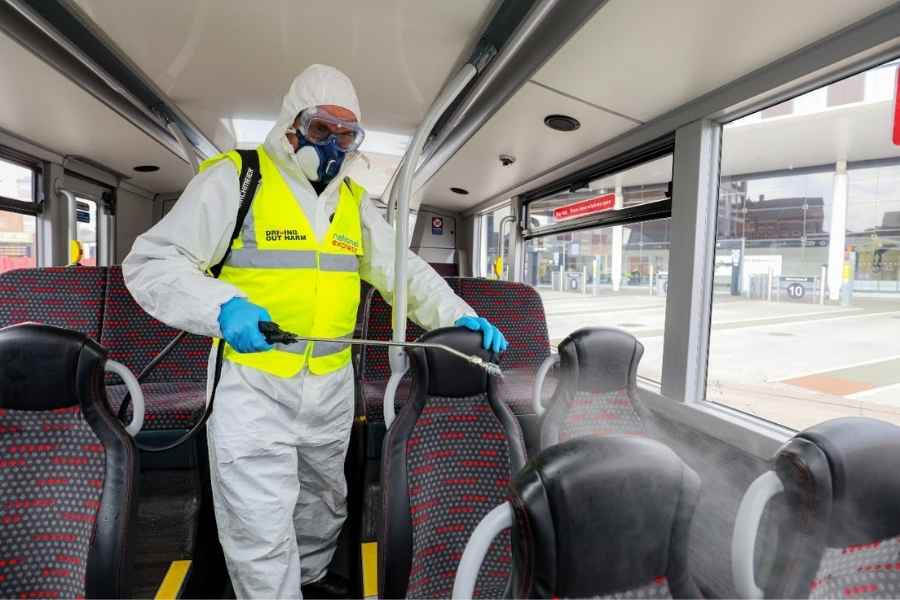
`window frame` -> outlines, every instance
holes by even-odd
[[[833,65],[833,69],[781,93],[772,93],[768,100],[755,103],[739,110],[722,113],[706,121],[717,129],[718,147],[715,157],[699,154],[701,165],[704,161],[716,183],[712,188],[712,204],[708,207],[713,221],[708,234],[698,236],[696,230],[692,233],[702,245],[699,253],[711,263],[695,284],[707,297],[703,309],[705,316],[701,323],[692,323],[690,318],[683,324],[684,328],[700,336],[702,347],[702,367],[688,367],[688,378],[692,381],[695,392],[682,401],[696,410],[718,415],[721,420],[744,427],[752,424],[766,435],[785,441],[798,432],[790,427],[758,415],[745,412],[708,398],[707,394],[709,351],[712,327],[713,288],[718,219],[718,204],[722,181],[720,168],[724,147],[722,140],[724,126],[745,117],[789,101],[809,92],[816,91],[875,69],[900,61],[900,47],[851,61],[844,65]],[[751,175],[731,174],[728,179],[759,179],[785,175],[801,175],[827,172],[833,169],[833,165],[814,165],[792,169],[771,170],[764,175]],[[900,161],[898,157],[845,161],[846,170],[894,165]],[[663,360],[665,364],[667,352],[664,348]],[[699,187],[696,194],[703,194]],[[900,64],[896,65],[899,74]],[[692,306],[693,313],[697,307]]]
[[[114,193],[115,189],[107,185],[71,172],[66,170],[63,179],[63,188],[69,191],[76,197],[76,202],[79,198],[94,202],[96,207],[96,220],[97,266],[108,266],[113,263],[115,254],[116,224],[117,215],[109,211],[104,200],[104,193]],[[68,231],[62,234],[68,236]]]
[[[639,151],[641,147],[668,136],[677,138],[673,152],[672,204],[679,209],[672,212],[673,245],[670,250],[670,296],[675,292],[683,297],[674,304],[668,300],[663,358],[665,371],[674,367],[671,357],[698,343],[690,373],[684,370],[680,387],[688,380],[703,382],[679,397],[673,396],[671,384],[660,394],[638,383],[651,408],[765,460],[796,432],[781,425],[705,400],[715,249],[715,221],[706,220],[698,231],[697,222],[711,198],[714,218],[718,199],[721,152],[703,151],[723,125],[827,85],[900,58],[900,5],[888,8],[691,101],[643,125],[568,161],[574,165],[612,165]],[[520,192],[526,201],[586,183],[585,178],[569,175],[544,185],[539,174],[531,191],[524,186],[506,191],[510,196]],[[480,214],[501,204],[498,197],[475,208],[472,213]],[[691,279],[673,279],[673,260]],[[693,222],[691,228],[675,223],[676,218]],[[524,231],[526,238],[534,238],[534,231]]]
[[[41,162],[30,158],[4,146],[0,146],[0,160],[18,166],[29,169],[32,175],[32,198],[31,202],[0,196],[0,212],[9,212],[35,218],[34,247],[34,260],[36,268],[43,266],[45,257],[44,246],[44,237],[42,224],[44,207],[40,185],[43,173],[43,166]]]
[[[523,223],[529,223],[529,205],[558,193],[585,188],[593,181],[614,175],[667,156],[675,157],[675,134],[661,137],[616,156],[578,171],[544,186],[530,190],[521,196],[523,211]],[[632,224],[671,217],[672,211],[671,193],[674,177],[674,163],[673,173],[670,177],[669,186],[669,197],[664,200],[600,213],[532,229],[528,227],[523,228],[522,235],[524,241],[546,236],[592,228]]]
[[[488,278],[490,271],[490,266],[487,260],[487,252],[491,249],[487,243],[487,216],[492,213],[508,208],[511,210],[511,214],[515,216],[516,206],[516,202],[511,197],[505,200],[482,210],[475,214],[475,229],[476,233],[474,243],[473,252],[474,266],[473,271],[476,277]],[[511,251],[510,254],[515,256],[512,248],[514,239],[510,238],[509,246]],[[514,222],[507,235],[511,236],[516,223]],[[513,263],[507,258],[507,263],[512,267]]]
[[[0,148],[0,161],[6,162],[30,170],[32,175],[32,199],[30,202],[4,196],[0,195],[0,210],[37,217],[43,210],[43,203],[39,200],[40,196],[38,187],[41,173],[41,166],[39,162],[28,160],[13,153],[4,148]]]

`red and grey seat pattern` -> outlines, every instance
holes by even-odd
[[[120,267],[65,267],[15,270],[0,274],[0,293],[4,297],[0,307],[0,327],[25,322],[44,323],[80,332],[101,343],[112,359],[122,363],[138,374],[177,333],[142,310],[125,287]],[[146,404],[145,430],[183,429],[191,427],[204,412],[206,392],[206,366],[212,343],[210,339],[189,334],[179,344],[174,351],[151,372],[143,386]],[[126,391],[117,375],[107,374],[106,381],[109,386],[109,399],[115,411]]]
[[[100,340],[102,314],[107,280],[106,268],[88,267],[52,267],[50,268],[13,270],[0,274],[0,327],[26,322],[36,322],[81,332],[95,340]]]
[[[511,598],[702,598],[689,570],[688,543],[691,523],[700,492],[700,478],[665,445],[647,438],[617,435],[602,437],[582,437],[552,446],[534,457],[512,480],[508,501],[497,506],[478,526],[464,552],[454,587],[454,598],[469,598],[473,573],[480,567],[483,546],[497,533],[511,531],[513,568]]]
[[[169,355],[154,368],[142,383],[145,399],[145,430],[190,429],[201,417],[205,409],[207,364],[213,342],[208,338],[188,333]],[[138,374],[179,332],[153,318],[138,305],[125,286],[121,268],[113,265],[108,270],[100,343],[110,352],[110,358],[122,363]],[[118,377],[108,374],[109,396],[112,407],[117,410],[126,391]]]
[[[508,482],[524,463],[525,449],[518,423],[508,406],[498,399],[496,381],[480,369],[456,357],[429,350],[412,352],[413,394],[399,413],[385,440],[382,468],[383,518],[379,551],[381,598],[449,598],[457,566],[466,541],[479,520],[505,498]],[[489,552],[475,591],[477,598],[507,597],[510,584],[510,542],[508,536],[498,539]],[[492,358],[480,347],[480,334],[454,328],[437,330],[420,339],[445,344],[486,359]]]
[[[509,349],[500,356],[500,363],[504,373],[498,389],[500,398],[511,407],[515,414],[527,414],[531,412],[531,394],[537,370],[551,351],[542,300],[536,290],[528,285],[503,281],[456,277],[448,277],[447,281],[453,291],[469,304],[481,316],[488,319],[503,332],[510,344]],[[360,392],[366,404],[368,420],[374,422],[383,422],[383,396],[390,374],[387,349],[376,347],[363,347],[360,352],[358,377]],[[391,336],[391,309],[376,290],[371,290],[363,306],[362,320],[365,324],[362,333],[367,339],[388,340]],[[400,383],[395,403],[399,410],[409,394],[409,377]],[[408,321],[407,340],[412,341],[425,332],[415,324]],[[555,386],[551,380],[544,387],[548,398]]]
[[[81,333],[28,323],[0,330],[0,459],[0,597],[35,598],[118,597],[128,596],[129,556],[128,540],[136,510],[135,482],[138,475],[137,452],[132,439],[107,408],[103,380],[106,351]]]
[[[732,561],[737,591],[745,597],[792,598],[893,598],[900,596],[900,472],[895,466],[900,463],[900,427],[879,420],[857,417],[830,420],[798,433],[779,450],[773,461],[772,470],[765,473],[750,486],[741,503],[735,525]],[[767,575],[759,577],[755,571],[757,532],[761,526],[790,523],[790,527],[780,527],[775,548],[764,549],[765,555],[770,556],[772,568]],[[780,502],[768,502],[777,496],[782,497]]]
[[[635,435],[646,435],[653,418],[641,401],[636,383],[637,371],[643,352],[643,345],[631,334],[614,328],[585,328],[574,332],[559,344],[559,383],[551,399],[541,427],[541,447],[545,448],[576,437],[620,434]]]

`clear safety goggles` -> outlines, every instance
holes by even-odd
[[[326,145],[333,139],[340,150],[346,152],[351,152],[359,148],[365,137],[365,131],[358,123],[340,119],[318,108],[312,108],[301,112],[299,131],[307,140],[316,145]]]

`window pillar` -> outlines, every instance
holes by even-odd
[[[679,401],[698,401],[704,399],[713,283],[721,127],[710,121],[696,121],[677,130],[674,158],[672,210],[672,235],[670,250],[666,311],[666,333],[664,338],[661,387],[663,395]]]
[[[612,236],[611,263],[611,271],[612,287],[614,292],[620,291],[622,275],[623,247],[623,226],[617,225],[613,227]],[[623,194],[621,176],[617,176],[615,186],[615,203],[614,208],[617,210],[622,208],[623,204]]]
[[[829,300],[837,301],[840,297],[843,274],[844,255],[846,242],[846,228],[848,189],[847,161],[836,162],[833,186],[831,216],[829,226],[829,237],[827,279]]]

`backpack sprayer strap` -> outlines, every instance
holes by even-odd
[[[241,156],[241,170],[239,176],[239,184],[240,200],[234,228],[230,239],[232,243],[240,234],[261,180],[259,157],[257,150],[235,150]],[[204,413],[200,419],[187,433],[170,443],[159,447],[147,446],[135,440],[139,449],[149,452],[162,452],[175,448],[194,436],[206,422],[211,414],[217,385],[221,374],[224,340],[220,339],[217,343],[213,386]],[[186,331],[180,331],[146,366],[137,377],[139,384],[147,377],[165,357],[169,355],[185,336]],[[224,265],[231,253],[231,242],[221,260],[209,269],[212,277],[218,278]],[[124,419],[125,412],[130,402],[130,394],[126,393],[118,410],[117,415],[120,420]]]

